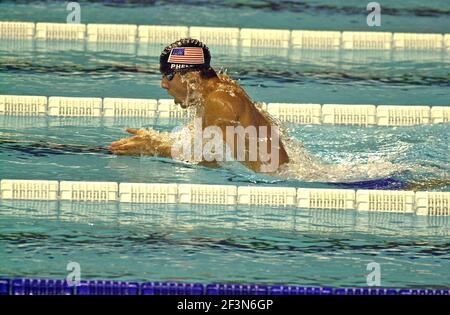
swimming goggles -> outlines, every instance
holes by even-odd
[[[175,74],[175,72],[170,72],[172,73],[164,74],[163,77],[167,78],[168,81],[170,81],[174,78]]]

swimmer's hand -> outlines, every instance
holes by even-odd
[[[153,144],[154,136],[152,132],[145,130],[139,130],[128,128],[126,131],[134,136],[116,141],[112,143],[108,148],[113,154],[120,155],[130,155],[134,156],[147,155],[156,155],[155,149]]]

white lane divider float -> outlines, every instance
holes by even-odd
[[[392,45],[392,33],[386,32],[342,32],[342,49],[360,49],[377,50],[381,49],[383,50],[387,50],[391,49]]]
[[[209,27],[190,27],[189,30],[190,37],[195,38],[209,45],[234,46],[238,46],[240,39],[240,32],[239,28],[231,28]],[[183,37],[178,37],[176,40]]]
[[[157,116],[158,108],[158,101],[154,99],[136,99],[114,98],[103,98],[103,117],[148,117],[152,118]]]
[[[87,182],[75,181],[15,180],[4,179],[0,181],[1,200],[32,200],[86,202],[116,202],[136,204],[175,204],[234,205],[243,205],[259,207],[268,207],[336,210],[351,210],[375,212],[400,213],[412,213],[417,215],[440,216],[450,216],[450,192],[370,190],[297,188],[291,187],[270,187],[223,185],[217,185],[146,183]]]
[[[266,206],[287,207],[291,207],[296,206],[296,189],[292,187],[269,187],[247,186],[238,186],[238,204],[252,205],[257,206]]]
[[[378,125],[383,126],[410,126],[415,125],[426,124],[430,123],[431,110],[429,106],[388,106],[382,105],[377,107],[377,111]]]
[[[171,43],[181,38],[185,38],[189,36],[189,28],[185,26],[169,26],[147,25],[140,25],[138,28],[138,37],[140,43],[151,43],[156,44],[165,45],[169,42]]]
[[[185,110],[175,104],[172,99],[158,99],[100,98],[78,97],[52,97],[38,96],[0,95],[0,115],[13,116],[40,116],[44,115],[66,117],[128,117],[159,118],[175,120],[186,120],[194,117],[195,112],[189,109]],[[267,104],[263,103],[261,107],[275,118],[282,122],[302,124],[322,124],[370,126],[374,125],[383,126],[410,126],[424,124],[448,123],[450,119],[450,106],[429,106],[383,105],[331,104],[273,103]]]
[[[59,193],[59,181],[33,180],[1,180],[0,185],[1,197],[2,199],[25,200],[57,200]]]
[[[36,23],[36,31],[35,38],[38,40],[85,40],[86,32],[86,24],[71,24],[49,23]]]
[[[319,189],[301,188],[297,188],[297,203],[298,207],[302,208],[315,209],[336,209],[341,210],[352,209],[356,209],[355,202],[356,198],[355,191],[351,189]]]
[[[156,203],[160,204],[169,203],[176,203],[177,201],[178,190],[177,184],[163,184],[141,183],[120,183],[119,188],[119,198],[120,202],[129,203]]]
[[[0,115],[28,116],[38,116],[47,115],[47,105],[48,101],[47,97],[43,96],[33,96],[11,95],[0,95]]]
[[[362,49],[379,50],[450,50],[450,34],[400,33],[378,32],[321,31],[299,30],[282,30],[270,29],[205,27],[189,26],[135,25],[119,24],[76,24],[54,23],[10,22],[4,21],[0,23],[0,38],[17,39],[44,39],[77,41],[85,39],[89,42],[136,43],[166,45],[178,39],[188,37],[197,38],[211,45],[256,47],[317,49],[326,50],[341,49],[358,50]]]
[[[431,192],[421,191],[415,193],[415,197],[416,213],[419,215],[442,216],[446,216],[450,215],[450,192]]]
[[[0,21],[0,38],[9,39],[33,39],[35,35],[35,23],[29,22],[6,22]]]
[[[159,99],[158,102],[158,117],[161,118],[180,120],[185,120],[189,118],[193,118],[194,114],[193,110],[189,108],[185,110],[180,107],[180,106],[175,104],[173,99]]]
[[[137,40],[137,32],[138,28],[137,25],[115,24],[87,24],[87,40],[90,42],[105,42],[128,43],[135,43]]]
[[[305,104],[283,103],[269,103],[267,107],[267,111],[275,118],[281,121],[286,122],[302,124],[321,124],[322,119],[321,116],[321,104]]]
[[[431,109],[430,118],[432,123],[446,123],[450,122],[450,106],[444,107],[446,106],[432,106]]]
[[[341,125],[358,125],[362,126],[377,125],[377,114],[375,105],[352,105],[330,104],[324,104],[322,107],[322,123],[326,124]]]
[[[411,213],[414,212],[415,197],[415,193],[412,191],[396,191],[374,190],[357,190],[356,195],[356,206],[357,210],[362,211],[370,211],[393,212]]]
[[[210,185],[188,184],[178,184],[178,194],[180,203],[191,204],[210,204],[229,205],[233,205],[237,203],[237,187],[230,185]]]
[[[48,102],[48,116],[54,116],[73,117],[86,116],[97,117],[102,116],[103,99],[99,98],[93,98],[57,97],[49,97]]]
[[[411,49],[434,50],[441,50],[444,46],[444,36],[441,34],[432,34],[410,33],[394,33],[393,38],[393,45],[395,49]]]
[[[59,188],[60,196],[60,200],[77,201],[87,201],[102,202],[117,201],[118,184],[114,182],[94,182],[72,181],[61,181]]]
[[[270,47],[285,48],[289,48],[290,44],[290,30],[279,30],[257,29],[243,28],[240,32],[241,46],[246,47]]]
[[[445,34],[444,39],[444,49],[449,50],[450,50],[450,34]]]
[[[305,31],[293,30],[291,33],[291,44],[292,48],[307,49],[331,50],[335,50],[340,49],[341,45],[341,32],[335,31]]]

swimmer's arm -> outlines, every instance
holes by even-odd
[[[149,131],[145,130],[139,130],[128,128],[127,132],[134,135],[133,137],[121,139],[112,143],[108,148],[113,154],[122,155],[128,155],[135,156],[146,155],[164,157],[171,158],[171,143],[169,143],[163,139],[159,132],[153,130]]]
[[[161,157],[172,158],[172,144],[162,140],[155,131],[139,130],[128,128],[126,131],[136,136],[122,139],[111,144],[108,148],[112,153],[119,155],[141,156],[142,155],[157,156]],[[219,167],[219,164],[215,161],[202,161],[198,164],[206,167],[215,168]]]

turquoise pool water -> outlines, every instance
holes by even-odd
[[[83,279],[106,279],[150,281],[269,283],[332,286],[366,286],[367,264],[375,261],[381,265],[381,285],[396,287],[447,287],[450,283],[449,218],[418,217],[414,215],[295,209],[146,205],[33,202],[4,201],[0,202],[0,276],[65,277],[67,262],[79,261]],[[430,105],[449,106],[450,54],[441,52],[331,52],[286,50],[267,56],[256,56],[258,51],[211,47],[214,68],[222,67],[245,88],[254,100],[269,102]],[[104,146],[125,135],[124,128],[146,126],[169,132],[175,125],[164,120],[140,119],[123,120],[38,118],[0,116],[0,178],[135,182],[191,183],[307,187],[337,187],[328,183],[307,182],[297,179],[283,179],[255,174],[233,164],[219,169],[209,169],[158,158],[117,157],[85,149],[94,146]],[[159,87],[158,54],[161,47],[142,48],[131,46],[120,46],[114,51],[95,51],[83,44],[62,50],[56,42],[13,42],[2,40],[0,44],[0,94],[148,98],[167,98],[166,92]],[[309,7],[283,2],[280,9],[254,6],[265,2],[219,2],[212,6],[199,1],[179,6],[169,1],[146,6],[106,6],[100,3],[84,3],[85,23],[114,23],[262,27],[297,29],[365,30],[365,14],[355,13],[356,1],[332,7],[332,2],[311,2]],[[339,164],[354,162],[366,163],[369,159],[389,156],[394,164],[417,166],[393,175],[400,180],[422,180],[437,176],[448,176],[450,128],[449,124],[406,127],[289,126],[291,137],[303,142],[306,149],[327,162]],[[391,1],[385,3],[391,10],[382,29],[391,31],[448,32],[449,8],[445,1],[431,1],[422,6]],[[64,22],[65,10],[61,3],[37,2],[26,4],[0,3],[0,20],[43,21]],[[73,149],[49,148],[48,144],[71,145]],[[437,189],[450,192],[449,185]]]
[[[175,0],[142,0],[134,1],[112,0],[90,0],[88,1],[78,1],[81,5],[81,23],[104,23],[174,25],[272,28],[291,29],[332,30],[373,31],[366,23],[367,14],[366,7],[370,1],[350,0],[344,1],[322,0],[298,1],[283,0],[279,1],[243,0],[220,0],[216,1],[200,0],[179,1]],[[376,31],[409,32],[413,30],[417,32],[438,33],[448,32],[448,19],[450,15],[450,3],[445,0],[429,0],[425,2],[420,0],[384,0],[377,2],[381,5],[382,13],[381,25]],[[54,22],[65,23],[67,14],[65,1],[43,1],[5,0],[1,4],[0,20],[9,20],[39,22]]]

